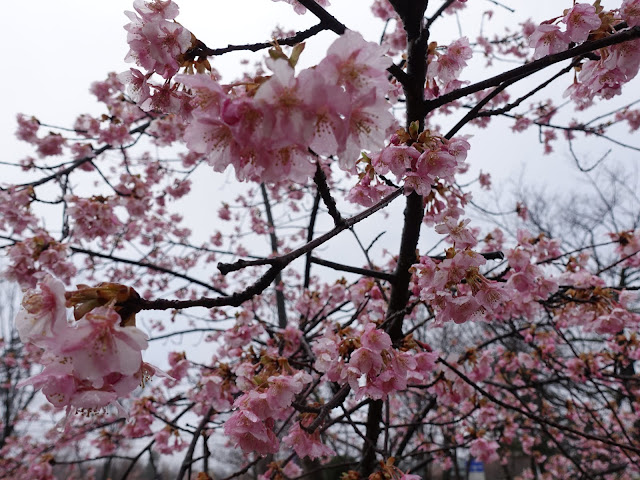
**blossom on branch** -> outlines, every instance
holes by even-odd
[[[138,385],[142,384],[157,372],[156,368],[143,362],[141,351],[147,348],[146,335],[133,325],[123,325],[124,320],[132,321],[117,313],[116,301],[124,302],[129,298],[115,297],[103,306],[94,303],[83,310],[75,321],[68,321],[65,305],[69,305],[67,296],[76,304],[85,295],[81,289],[70,295],[66,294],[62,283],[50,276],[46,276],[41,283],[39,290],[28,290],[23,301],[23,309],[16,318],[17,329],[23,342],[32,344],[43,349],[43,360],[45,367],[41,373],[23,381],[20,385],[32,385],[37,389],[41,388],[49,401],[56,407],[66,407],[69,414],[75,411],[86,413],[98,412],[112,403],[121,409],[116,399],[127,397]]]

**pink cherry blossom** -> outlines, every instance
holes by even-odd
[[[62,355],[72,359],[75,373],[82,378],[91,382],[99,388],[104,377],[110,373],[115,372],[128,376],[136,374],[142,366],[142,360],[141,351],[147,348],[146,335],[136,327],[130,326],[124,327],[120,326],[121,318],[113,309],[106,307],[99,307],[88,313],[67,330],[64,337],[56,347]]]
[[[120,221],[115,214],[113,210],[113,203],[108,198],[100,197],[95,197],[88,199],[75,196],[71,196],[66,199],[69,204],[67,212],[70,218],[73,222],[74,235],[78,238],[83,238],[92,239],[102,237],[106,237],[117,232],[121,225]]]
[[[368,323],[365,327],[363,334],[361,336],[361,343],[363,347],[377,353],[390,348],[392,344],[391,339],[385,331],[377,328],[377,326],[373,323]]]
[[[165,19],[170,20],[175,18],[178,16],[179,10],[178,5],[174,2],[170,0],[134,0],[133,4],[134,8],[143,19],[150,21],[160,19]]]
[[[435,227],[436,232],[443,234],[448,234],[447,240],[454,244],[457,248],[464,249],[468,247],[472,247],[477,244],[477,240],[471,230],[465,227],[472,221],[468,219],[459,222],[452,218],[446,216],[444,223]]]
[[[538,59],[543,57],[549,55],[563,51],[568,48],[569,40],[566,33],[561,31],[559,26],[551,24],[541,24],[535,28],[537,29],[529,36],[529,45],[533,48],[535,48],[534,59]]]
[[[344,86],[347,92],[352,95],[368,94],[373,87],[379,95],[384,94],[389,87],[386,70],[393,63],[390,58],[385,56],[385,51],[379,46],[372,42],[366,42],[360,33],[349,30],[339,37],[328,49],[326,58],[318,66],[318,70],[321,71],[328,83]]]
[[[75,265],[70,261],[67,246],[56,241],[44,232],[29,238],[8,248],[9,263],[5,274],[8,279],[15,281],[24,287],[35,288],[42,271],[50,273],[67,283],[77,272]]]
[[[67,314],[65,306],[65,289],[63,284],[50,275],[46,275],[38,285],[38,289],[30,289],[25,292],[22,302],[22,307],[15,320],[16,326],[21,339],[25,343],[32,343],[39,346],[44,346],[64,331],[67,324]]]
[[[54,133],[50,133],[46,136],[38,139],[34,142],[37,144],[37,151],[41,157],[61,155],[63,152],[62,147],[66,144],[66,139],[62,135]]]
[[[359,348],[352,353],[348,364],[349,369],[355,373],[355,377],[352,377],[353,382],[357,387],[357,382],[361,375],[371,375],[373,376],[378,374],[383,366],[382,357],[379,352],[375,352],[367,348]]]
[[[178,23],[168,21],[177,15],[177,6],[172,2],[162,2],[158,0],[151,2],[139,2],[133,6],[143,17],[139,17],[133,12],[125,12],[131,22],[124,27],[128,33],[127,40],[131,49],[126,57],[125,61],[133,61],[150,72],[155,72],[168,79],[172,77],[178,70],[181,64],[181,56],[191,46],[192,38],[191,33]]]
[[[279,446],[279,442],[272,429],[268,424],[273,422],[272,420],[266,424],[250,411],[240,409],[235,411],[229,419],[225,422],[224,429],[225,433],[235,444],[235,445],[248,452],[256,452],[260,454],[277,453]]]
[[[283,409],[290,406],[296,394],[299,394],[307,383],[311,381],[312,377],[306,373],[301,371],[292,376],[284,375],[272,376],[268,378],[269,386],[266,392],[270,406],[274,410]]]
[[[183,440],[179,431],[167,425],[166,427],[158,431],[154,436],[155,443],[154,444],[154,449],[161,453],[169,455],[179,452],[188,447],[189,443]]]
[[[432,80],[437,78],[441,84],[442,88],[446,90],[446,85],[458,78],[461,72],[467,65],[467,61],[471,59],[473,54],[468,38],[462,37],[449,45],[446,49],[445,53],[438,54],[436,59],[431,60],[429,64],[427,75]]]
[[[388,0],[374,0],[371,9],[374,15],[375,16],[385,21],[389,19],[394,17],[396,14],[394,9]]]
[[[96,412],[111,404],[121,409],[115,400],[127,396],[139,385],[154,375],[162,373],[154,367],[142,362],[141,350],[147,347],[146,335],[134,326],[121,326],[122,318],[111,306],[96,306],[94,302],[88,311],[84,308],[78,321],[67,321],[63,298],[67,296],[61,283],[47,275],[41,282],[39,291],[28,291],[23,302],[24,309],[17,317],[16,324],[23,341],[43,349],[42,357],[45,367],[41,373],[22,381],[19,385],[33,385],[36,389],[40,388],[55,407],[67,407],[68,414],[74,411]],[[81,289],[75,292],[78,299],[82,297],[90,304],[101,290],[106,295],[113,284],[102,289]],[[116,288],[112,302],[118,298]],[[80,304],[74,300],[75,306]]]
[[[301,458],[307,457],[311,459],[326,457],[330,457],[335,455],[335,451],[329,446],[322,442],[320,435],[318,430],[310,434],[301,428],[300,422],[295,422],[289,430],[288,434],[283,439],[283,443],[294,449],[297,455]]]
[[[640,0],[623,0],[622,5],[620,9],[620,14],[622,18],[626,21],[629,27],[634,27],[640,25]]]
[[[508,461],[520,448],[532,462],[522,479],[613,475],[628,480],[640,473],[633,451],[623,440],[637,431],[633,362],[640,359],[637,269],[640,264],[640,231],[633,226],[633,208],[624,209],[628,191],[619,188],[605,218],[619,226],[607,239],[589,202],[580,202],[580,217],[594,228],[573,225],[568,244],[516,225],[545,225],[538,207],[529,216],[523,199],[502,210],[508,231],[467,221],[472,188],[490,184],[481,159],[467,159],[472,137],[444,133],[491,94],[491,88],[460,96],[480,88],[491,72],[465,70],[473,54],[468,38],[455,39],[455,19],[440,17],[431,3],[422,21],[408,10],[420,2],[375,0],[372,11],[385,22],[381,39],[370,42],[351,30],[338,37],[324,56],[315,47],[339,25],[314,7],[319,24],[272,28],[274,41],[233,76],[210,69],[237,55],[218,52],[255,47],[247,43],[206,45],[178,22],[178,7],[172,0],[135,0],[126,30],[133,70],[90,85],[103,112],[77,116],[71,130],[47,126],[33,117],[19,116],[17,135],[33,153],[13,163],[24,181],[0,184],[0,233],[7,256],[6,275],[28,289],[15,326],[25,345],[0,338],[0,369],[12,373],[0,388],[30,385],[47,397],[15,412],[15,433],[0,437],[0,478],[92,478],[86,462],[102,455],[156,460],[156,454],[172,455],[195,476],[206,477],[215,438],[223,438],[241,461],[227,476],[258,475],[262,480],[303,476],[316,467],[295,457],[309,457],[320,470],[335,466],[324,461],[375,446],[375,461],[352,466],[372,480],[417,480],[419,475],[404,472],[425,456],[431,470],[453,471],[456,454],[486,462]],[[482,36],[473,42],[487,64],[503,60],[524,63],[533,55],[538,59],[583,41],[636,36],[638,1],[623,0],[613,9],[573,2],[540,27],[529,21],[503,30],[492,24],[505,10],[476,11]],[[562,130],[578,149],[584,118],[569,119],[555,102],[539,97],[540,89],[514,86],[494,95],[468,127],[484,128],[504,108],[517,133],[536,123],[544,153],[561,150]],[[620,93],[640,69],[640,41],[632,39],[577,57],[569,94],[579,110]],[[142,360],[148,338],[135,324],[138,309],[147,310],[144,323],[162,349],[183,339],[195,349],[168,353],[170,378]],[[605,139],[616,122],[639,123],[632,102],[621,103],[586,131],[590,139]],[[344,230],[369,215],[374,235],[386,230],[395,240],[359,232],[363,256],[350,257]],[[232,166],[235,179],[256,184],[213,192],[208,177]],[[105,283],[65,294],[62,283],[74,280]],[[308,36],[312,54],[282,38]],[[121,422],[111,413],[123,398],[130,420]],[[523,70],[503,65],[504,87]],[[445,14],[460,13],[470,2],[448,2]],[[40,428],[63,416],[67,412],[63,430]],[[165,377],[139,393],[135,390],[155,375]],[[391,206],[377,202],[393,192],[399,199]],[[299,0],[284,0],[299,13],[305,11]],[[351,267],[330,267],[320,256]],[[501,142],[495,142],[494,157],[504,153]],[[58,221],[42,214],[58,209]],[[343,205],[346,198],[366,208]]]
[[[481,438],[474,439],[471,443],[470,453],[476,458],[485,463],[489,463],[495,461],[499,458],[497,452],[498,446],[499,446],[497,442],[488,440],[483,437],[479,437]]]
[[[567,26],[566,34],[570,41],[578,43],[584,42],[588,37],[590,32],[599,28],[602,23],[593,5],[578,3],[568,11],[562,20]]]
[[[32,198],[32,194],[28,188],[18,190],[11,188],[4,190],[0,190],[0,228],[4,230],[12,230],[14,233],[21,234],[28,228],[34,227],[37,222],[30,209]]]
[[[39,121],[34,117],[27,118],[24,114],[18,114],[16,117],[18,125],[18,128],[15,134],[17,138],[21,140],[26,142],[35,143],[38,138],[37,133],[40,127]]]

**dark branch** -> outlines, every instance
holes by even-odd
[[[391,282],[394,282],[394,276],[391,274],[368,269],[349,266],[325,260],[315,257],[311,257],[311,263],[313,263],[337,270],[361,275]]]
[[[318,247],[331,239],[343,231],[365,219],[371,215],[384,208],[403,193],[401,188],[368,209],[356,215],[345,220],[344,224],[337,227],[297,249],[287,254],[274,258],[250,262],[241,260],[232,264],[219,264],[218,268],[224,273],[240,270],[250,265],[271,265],[270,269],[252,285],[240,292],[227,296],[212,298],[205,297],[193,300],[172,300],[160,299],[152,300],[140,299],[131,301],[131,307],[143,310],[158,310],[177,309],[193,307],[201,307],[210,308],[224,306],[238,306],[257,295],[261,294],[275,279],[278,273],[294,260]]]
[[[537,72],[554,64],[575,57],[580,56],[598,49],[640,38],[640,26],[619,32],[608,37],[590,42],[587,42],[563,52],[547,56],[477,83],[451,92],[435,99],[424,102],[424,114],[434,110],[453,101],[474,93],[500,84],[505,81],[518,77],[523,78]]]

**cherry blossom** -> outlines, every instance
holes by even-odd
[[[263,479],[292,478],[335,467],[344,478],[378,480],[421,479],[429,468],[452,471],[461,457],[503,463],[513,478],[636,477],[640,472],[633,444],[638,394],[634,362],[640,358],[638,295],[639,240],[630,175],[604,175],[594,166],[598,196],[576,195],[570,204],[530,196],[526,187],[510,195],[475,145],[490,137],[491,157],[501,161],[510,146],[501,136],[486,137],[488,129],[509,128],[525,143],[533,126],[539,142],[532,154],[562,152],[567,142],[580,163],[585,135],[596,152],[604,141],[620,147],[617,128],[638,127],[633,98],[588,117],[585,108],[623,93],[640,68],[636,0],[606,6],[572,2],[540,24],[509,14],[512,24],[497,25],[503,7],[477,13],[462,1],[430,4],[424,13],[416,2],[372,0],[371,10],[381,30],[369,42],[327,2],[285,1],[300,14],[313,4],[314,27],[290,24],[271,28],[273,38],[218,43],[208,32],[191,33],[172,0],[134,0],[125,30],[133,69],[90,84],[101,113],[77,115],[70,128],[52,126],[30,115],[18,115],[16,137],[28,144],[30,155],[3,162],[12,177],[0,184],[0,239],[7,254],[3,276],[25,288],[13,335],[0,339],[0,371],[11,375],[1,382],[16,403],[0,433],[0,475],[18,479],[90,476],[86,463],[107,468],[114,457],[128,458],[133,476],[138,461],[172,455],[185,475],[212,478],[219,449],[236,449],[225,477],[247,474]],[[238,51],[258,52],[234,75],[221,66]],[[560,53],[576,46],[582,52],[546,83]],[[153,344],[169,375],[144,361],[142,352]],[[533,469],[512,473],[510,459],[525,454]],[[491,186],[508,199],[491,209],[484,191]],[[551,88],[563,79],[571,102],[557,102]],[[464,36],[470,21],[481,26],[478,39]]]
[[[537,29],[529,36],[529,45],[533,48],[535,48],[534,58],[538,59],[544,56],[560,52],[567,49],[570,41],[565,32],[561,32],[559,25],[549,24],[541,24],[535,28]]]
[[[623,0],[622,5],[620,9],[620,14],[625,21],[627,22],[628,26],[632,27],[640,25],[640,2],[637,0]]]
[[[590,32],[599,28],[602,22],[596,12],[596,9],[593,5],[578,3],[566,13],[563,22],[567,25],[566,30],[566,34],[570,41],[578,43],[584,42],[588,37]]]

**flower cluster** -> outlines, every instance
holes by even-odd
[[[562,31],[560,26],[552,22],[545,22],[536,27],[535,31],[529,36],[529,43],[531,47],[535,48],[534,58],[538,59],[550,54],[557,53],[567,49],[570,43],[581,43],[587,40],[591,32],[598,29],[601,25],[602,21],[595,7],[589,4],[579,3],[574,5],[571,9],[565,11],[565,15],[559,21],[566,25],[566,30]]]
[[[488,280],[479,271],[479,267],[485,264],[486,260],[479,254],[468,248],[458,250],[453,247],[447,251],[445,260],[434,260],[427,256],[422,256],[419,263],[413,266],[415,278],[414,294],[430,305],[436,307],[436,320],[440,323],[451,321],[458,323],[463,323],[469,320],[483,320],[490,313],[497,313],[502,304],[509,299],[508,293],[503,289],[502,285]]]
[[[224,428],[225,434],[238,446],[247,452],[255,451],[262,454],[278,452],[279,442],[273,430],[276,420],[284,420],[292,411],[291,405],[296,395],[301,393],[305,385],[309,383],[312,379],[310,375],[303,371],[293,371],[288,367],[280,368],[277,361],[273,362],[264,361],[266,367],[248,383],[244,386],[248,387],[258,382],[257,388],[250,389],[236,399],[234,403],[235,411],[226,422]],[[245,364],[245,370],[252,370],[251,366]]]
[[[620,14],[622,18],[626,22],[629,27],[634,27],[640,25],[640,0],[624,0],[620,9]]]
[[[411,128],[409,133],[402,129],[393,136],[389,145],[370,157],[364,155],[361,162],[365,164],[365,170],[360,176],[360,181],[350,192],[349,197],[351,201],[367,206],[372,205],[392,189],[387,184],[374,179],[391,173],[396,177],[396,181],[404,185],[404,194],[409,195],[414,192],[426,197],[437,183],[453,184],[455,175],[463,166],[470,145],[465,139],[457,138],[450,140],[426,130],[417,135]]]
[[[26,239],[11,246],[8,250],[9,264],[6,269],[5,276],[9,279],[17,282],[23,287],[35,288],[38,278],[46,272],[54,275],[68,284],[76,274],[77,269],[69,257],[69,250],[67,245],[58,242],[45,232],[39,231],[37,235]]]
[[[133,5],[137,13],[131,12],[125,12],[131,22],[124,27],[128,31],[127,39],[130,49],[125,60],[134,62],[150,72],[156,72],[167,80],[177,73],[182,63],[182,56],[192,44],[192,36],[190,32],[179,24],[172,20],[177,17],[179,10],[177,5],[172,1],[152,0],[154,1],[135,0]]]
[[[283,439],[283,443],[291,448],[295,451],[299,458],[309,457],[311,459],[326,457],[330,457],[335,455],[335,451],[329,446],[322,442],[320,431],[316,429],[313,433],[309,433],[305,428],[310,426],[316,417],[315,414],[306,413],[301,415],[300,421],[293,424],[288,433]]]
[[[463,37],[449,44],[444,51],[439,51],[433,44],[430,49],[429,61],[427,73],[427,86],[426,93],[429,98],[434,98],[440,95],[448,92],[456,88],[460,88],[462,84],[458,79],[462,71],[467,65],[467,61],[472,58],[473,52],[466,37]]]
[[[619,11],[604,11],[597,1],[594,5],[578,3],[564,13],[559,22],[567,27],[565,31],[553,20],[547,21],[536,27],[535,31],[529,36],[529,45],[535,49],[534,58],[536,59],[566,50],[569,46],[582,43],[591,38],[600,38],[613,34],[622,27],[633,27],[640,24],[640,3],[636,0],[624,0]],[[580,109],[591,106],[595,97],[607,99],[620,94],[622,85],[633,79],[640,69],[640,40],[632,40],[600,49],[597,53],[597,58],[587,60],[581,65],[576,80],[565,92],[565,96],[570,96]]]
[[[69,205],[67,212],[73,224],[73,232],[76,237],[86,239],[104,238],[117,232],[122,225],[113,211],[113,204],[118,198],[93,197],[91,198],[85,198],[74,196],[69,196],[65,199]]]
[[[66,140],[62,135],[51,132],[42,138],[37,135],[40,125],[37,119],[33,117],[28,118],[21,114],[17,114],[18,128],[15,135],[21,140],[34,144],[40,157],[44,157],[60,155],[63,153],[62,146],[66,145]]]
[[[589,60],[583,65],[576,82],[569,87],[565,94],[570,96],[579,106],[584,108],[592,103],[594,96],[608,99],[620,94],[622,85],[633,79],[637,74],[640,68],[640,39],[619,44],[600,50],[600,60]]]
[[[611,239],[617,242],[616,251],[628,267],[640,267],[640,230],[631,230],[618,233],[610,233],[609,235]]]
[[[370,322],[365,325],[363,331],[352,329],[345,329],[335,332],[327,331],[324,336],[313,345],[313,350],[316,357],[315,368],[323,373],[326,380],[349,385],[356,393],[356,398],[366,397],[374,399],[386,399],[391,393],[406,390],[408,379],[424,381],[434,369],[435,355],[427,351],[421,351],[420,345],[412,345],[418,352],[414,352],[410,350],[400,351],[392,347],[391,339],[385,331],[377,328],[375,323]]]
[[[192,152],[205,155],[215,170],[222,171],[233,164],[238,179],[273,182],[289,179],[298,182],[306,181],[315,172],[315,155],[338,156],[341,169],[352,171],[362,149],[380,149],[387,132],[396,124],[386,97],[389,86],[386,70],[392,62],[378,45],[364,40],[360,34],[348,31],[330,46],[326,58],[315,67],[296,73],[294,67],[299,50],[288,59],[279,48],[272,49],[272,59],[267,63],[273,74],[267,78],[259,77],[254,82],[222,86],[213,75],[202,73],[178,75],[174,79],[188,89],[189,94],[165,87],[160,88],[149,98],[147,77],[132,69],[128,77],[143,103],[142,108],[179,113],[187,123],[184,139]]]
[[[56,407],[66,407],[68,412],[94,413],[111,404],[118,406],[117,399],[128,396],[135,388],[155,373],[154,367],[143,363],[141,353],[147,346],[146,334],[130,324],[133,320],[129,317],[122,318],[116,310],[116,303],[133,294],[131,290],[118,285],[111,284],[93,289],[84,288],[66,295],[63,283],[47,275],[40,283],[38,289],[27,290],[22,303],[22,309],[16,319],[16,325],[22,342],[42,348],[45,367],[41,373],[21,382],[21,386],[32,384],[35,388],[41,388],[48,400]],[[76,321],[68,322],[66,305],[74,305]]]
[[[17,137],[32,144],[34,155],[19,164],[36,179],[18,186],[0,185],[0,225],[9,255],[8,277],[29,287],[16,323],[26,354],[0,358],[0,368],[22,368],[13,378],[28,378],[35,365],[44,364],[43,372],[19,384],[39,387],[55,407],[90,414],[114,405],[156,370],[141,360],[148,339],[135,325],[136,309],[172,306],[171,323],[159,317],[150,324],[164,339],[200,335],[211,352],[169,352],[170,376],[130,403],[131,422],[88,428],[91,418],[79,418],[50,455],[51,435],[38,442],[11,435],[0,449],[0,473],[16,478],[52,478],[69,446],[88,445],[75,455],[122,456],[142,442],[165,456],[180,452],[193,470],[207,463],[209,440],[220,434],[250,462],[258,455],[275,455],[272,463],[261,462],[262,480],[306,475],[311,462],[297,465],[295,457],[321,460],[371,446],[377,465],[365,475],[343,471],[343,477],[376,480],[417,480],[420,476],[404,471],[416,454],[424,451],[438,469],[451,470],[458,450],[487,463],[521,450],[556,478],[572,478],[578,464],[586,471],[605,472],[613,463],[638,472],[623,444],[604,443],[592,451],[592,438],[622,439],[636,427],[633,361],[640,359],[634,271],[640,264],[640,229],[611,233],[613,244],[581,244],[567,253],[555,240],[521,230],[512,249],[503,230],[493,230],[479,246],[479,233],[463,215],[470,196],[459,176],[467,171],[468,137],[443,136],[432,121],[487,98],[486,108],[511,110],[518,133],[535,124],[550,124],[559,107],[539,100],[520,115],[505,92],[482,90],[436,108],[433,100],[466,84],[459,79],[473,53],[468,38],[429,43],[424,69],[413,69],[413,49],[392,69],[390,55],[405,54],[407,34],[401,1],[374,0],[373,13],[388,23],[380,46],[349,30],[334,42],[316,67],[298,68],[303,44],[288,50],[273,42],[266,63],[237,81],[225,84],[207,61],[211,50],[175,21],[179,9],[172,0],[135,0],[128,25],[129,55],[139,68],[91,85],[91,92],[108,108],[104,116],[79,115],[72,132],[42,134],[40,121],[20,115]],[[347,267],[310,256],[303,274],[298,262],[283,266],[273,284],[264,273],[272,261],[264,255],[286,255],[306,240],[317,246],[329,191],[340,211],[345,197],[367,207],[400,188],[409,196],[404,241],[399,253],[366,249],[366,269]],[[529,22],[502,38],[473,40],[488,58],[527,58],[526,37],[539,57],[640,24],[640,0],[621,0],[622,7],[605,13],[599,6],[579,3],[539,28]],[[626,42],[583,56],[572,95],[581,101],[613,95],[638,70],[638,43]],[[260,182],[264,201],[256,201],[256,188],[209,205],[197,240],[180,220],[204,211],[171,202],[194,195],[207,179],[197,175],[207,163],[219,172],[232,165],[238,179]],[[141,302],[134,291],[115,282],[68,293],[50,274],[68,282],[76,272],[69,256],[86,258],[84,275],[129,283],[153,299]],[[426,116],[399,131],[389,107],[411,105],[410,86],[424,86]],[[36,203],[60,204],[62,231],[57,241],[41,227]],[[443,255],[418,257],[414,246],[428,230],[449,244]],[[183,143],[189,151],[170,159],[158,152],[135,154],[145,136],[157,148]],[[257,261],[224,275],[213,272],[211,265],[253,256]],[[326,274],[316,274],[316,263],[359,277],[325,282]],[[636,128],[640,114],[629,105],[610,114]],[[577,456],[570,465],[544,443],[551,438]],[[319,168],[325,173],[328,189],[302,186]],[[558,130],[550,125],[539,132],[546,151],[550,152]],[[359,178],[350,192],[337,173],[337,166]],[[178,306],[213,305],[205,315],[190,314]],[[278,237],[261,253],[256,251],[255,237]],[[447,3],[444,13],[455,14],[469,3],[461,0]],[[485,128],[492,112],[486,111],[469,124]],[[483,188],[490,187],[490,175],[481,171],[476,178]],[[360,426],[379,423],[386,438]],[[514,212],[527,222],[527,208],[520,202]],[[297,0],[286,1],[300,14],[305,10]],[[559,427],[541,430],[540,417]],[[566,128],[568,136],[581,127],[577,120]],[[205,457],[189,457],[200,443]],[[61,153],[72,158],[68,163],[50,158]],[[279,28],[274,38],[295,36]],[[606,124],[582,132],[605,132]],[[99,180],[83,199],[92,178]],[[586,426],[591,438],[576,435]],[[381,418],[372,407],[385,405]],[[106,246],[121,254],[105,255]]]

